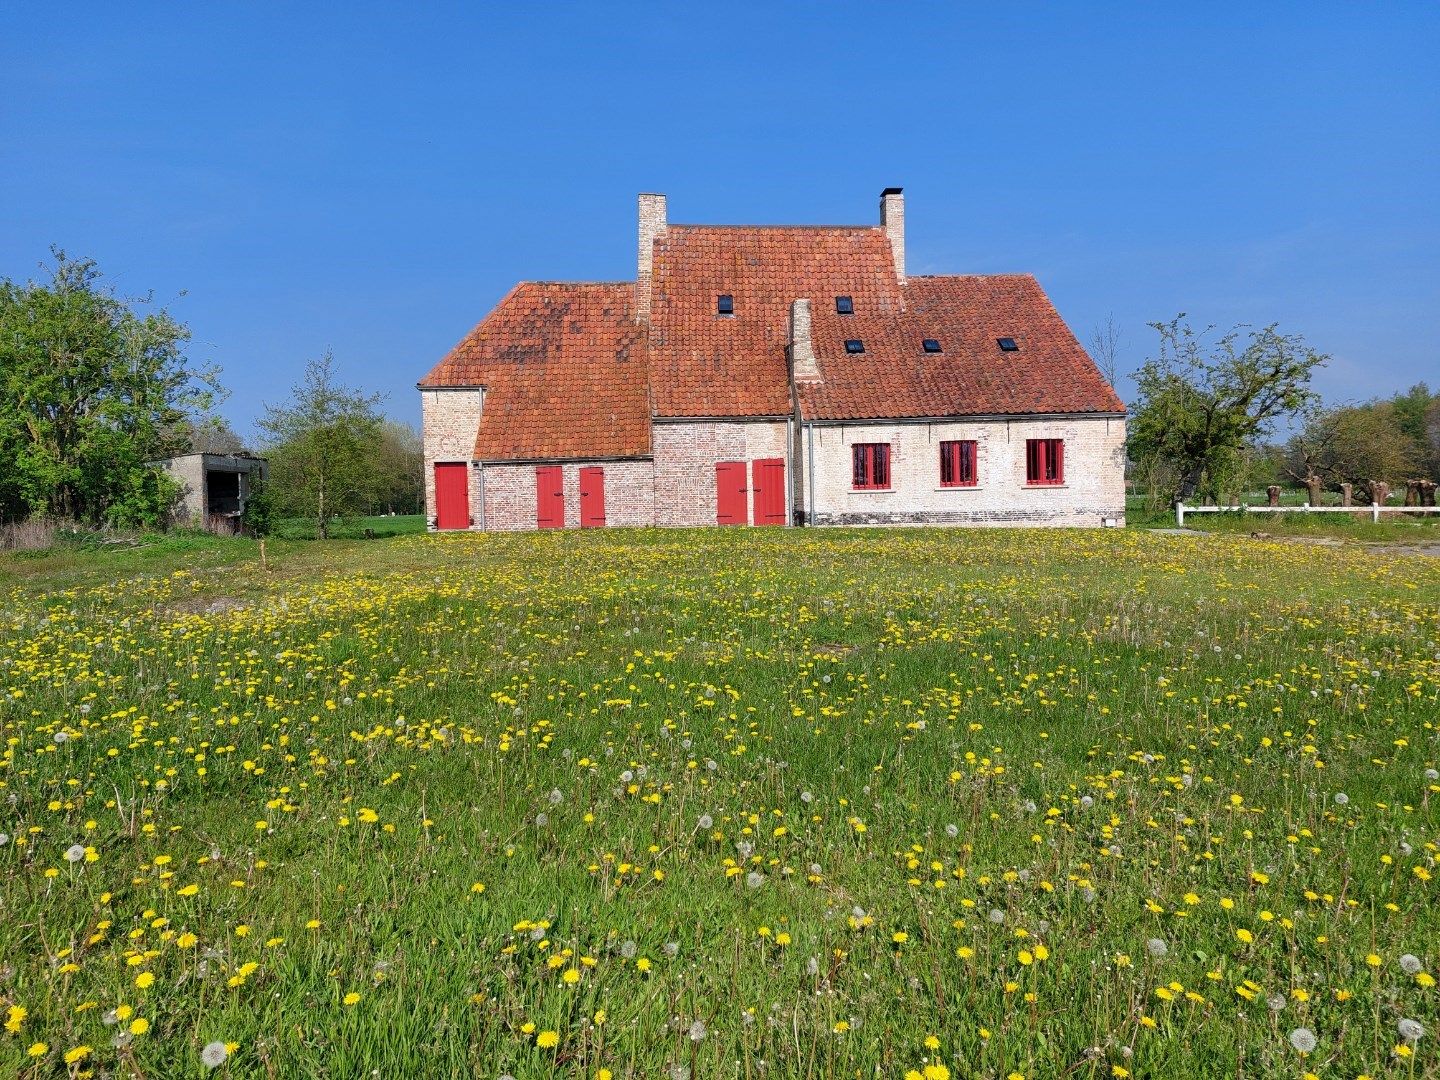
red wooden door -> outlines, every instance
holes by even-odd
[[[786,521],[785,494],[785,464],[783,459],[762,459],[753,461],[751,490],[753,494],[754,510],[754,524],[758,526],[769,525],[784,525]]]
[[[565,512],[562,468],[558,466],[542,466],[536,468],[537,504],[537,527],[542,528],[560,528],[564,526]]]
[[[453,463],[437,462],[434,466],[434,480],[436,519],[436,528],[442,530],[467,529],[470,524],[468,489],[468,466],[462,462]]]
[[[604,471],[603,467],[582,467],[579,471],[580,519],[581,527],[602,527],[606,525],[605,504]]]
[[[717,508],[717,523],[721,525],[748,525],[748,514],[746,484],[746,464],[742,462],[719,462],[716,466]]]

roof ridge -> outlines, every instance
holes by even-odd
[[[523,279],[517,283],[517,287],[527,285],[560,286],[622,287],[630,288],[635,285],[635,281],[598,281],[576,280],[540,279]]]
[[[693,223],[670,223],[666,228],[673,229],[709,229],[720,230],[731,229],[802,230],[863,231],[877,232],[881,231],[879,225],[825,224],[715,224]]]

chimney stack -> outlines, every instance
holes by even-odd
[[[904,212],[903,188],[897,187],[887,187],[881,192],[880,209],[880,224],[890,243],[899,283],[903,285],[906,279],[905,253]]]
[[[820,381],[821,377],[813,345],[811,326],[811,302],[807,297],[792,301],[790,336],[790,354],[792,377],[795,382]]]
[[[638,265],[635,300],[635,315],[638,322],[648,324],[650,319],[654,240],[667,228],[667,206],[665,194],[641,193],[638,197]]]

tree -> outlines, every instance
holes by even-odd
[[[276,512],[311,519],[321,540],[328,537],[332,519],[362,513],[374,503],[377,476],[374,462],[381,443],[382,421],[377,409],[384,395],[367,395],[337,383],[332,354],[327,351],[322,358],[308,362],[303,381],[292,389],[292,402],[284,406],[266,406],[266,413],[257,425],[265,437],[270,469],[269,492]]]
[[[1092,332],[1089,345],[1089,351],[1099,370],[1106,380],[1113,388],[1116,384],[1117,378],[1118,356],[1121,333],[1112,314],[1108,315],[1105,323],[1095,328]]]
[[[179,486],[148,463],[184,450],[175,430],[186,413],[209,410],[220,392],[213,370],[194,367],[183,351],[190,332],[163,310],[141,311],[151,298],[122,298],[105,285],[93,260],[69,258],[62,250],[52,249],[55,265],[48,283],[0,281],[0,517],[17,518],[38,514],[117,524],[159,524],[171,508]]]
[[[1170,322],[1150,324],[1161,336],[1159,355],[1147,361],[1136,374],[1138,396],[1129,424],[1131,456],[1138,462],[1167,462],[1173,470],[1169,494],[1173,500],[1188,498],[1199,490],[1215,498],[1238,480],[1246,461],[1246,447],[1267,433],[1277,419],[1300,410],[1317,399],[1308,387],[1312,371],[1329,359],[1309,347],[1299,335],[1281,335],[1273,324],[1257,331],[1240,325],[1216,340],[1209,340],[1210,327],[1197,332],[1187,324],[1183,313]]]
[[[388,419],[383,422],[380,443],[376,458],[377,488],[373,510],[378,513],[419,514],[424,512],[423,443],[420,435],[409,423]]]
[[[1317,493],[1321,485],[1333,488],[1347,482],[1367,491],[1372,480],[1401,481],[1413,473],[1417,465],[1417,448],[1403,429],[1393,401],[1380,401],[1361,405],[1309,410],[1304,427],[1287,443],[1286,472]]]
[[[227,455],[242,454],[248,451],[245,441],[238,435],[226,419],[217,415],[188,418],[182,425],[184,437],[188,440],[189,452]]]

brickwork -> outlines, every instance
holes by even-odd
[[[427,521],[433,523],[435,516],[434,463],[438,462],[471,462],[483,404],[483,391],[471,388],[437,389],[422,389],[422,435],[424,450],[424,475]],[[473,468],[469,475],[470,517],[478,525],[480,519],[479,495]]]
[[[654,469],[651,461],[607,461],[590,463],[565,463],[561,466],[566,528],[580,528],[579,470],[584,467],[598,467],[604,470],[606,527],[640,527],[654,524]],[[483,488],[484,528],[490,531],[517,531],[537,528],[537,495],[536,464],[486,464],[476,471],[476,485]]]
[[[655,238],[665,232],[667,227],[667,200],[664,194],[643,193],[638,196],[638,265],[634,308],[636,321],[649,324],[651,309],[654,245]]]
[[[889,242],[892,251],[897,279],[903,285],[906,281],[905,250],[905,224],[903,192],[901,188],[887,188],[882,193],[880,205],[881,226]]]
[[[806,502],[816,524],[868,524],[901,523],[1100,526],[1108,519],[1124,524],[1124,419],[1119,417],[994,420],[935,423],[861,424],[813,428],[813,463],[815,503]],[[1064,438],[1064,485],[1054,486],[1026,485],[1025,441],[1039,438]],[[891,488],[884,491],[854,491],[851,448],[858,443],[888,443],[890,447]],[[974,440],[977,444],[978,483],[972,487],[940,487],[939,443],[951,440]],[[809,473],[802,468],[802,479],[809,493]]]
[[[655,423],[653,428],[654,464],[654,502],[655,524],[667,526],[715,525],[717,521],[716,481],[715,464],[722,461],[746,461],[786,457],[787,421],[688,421]]]

